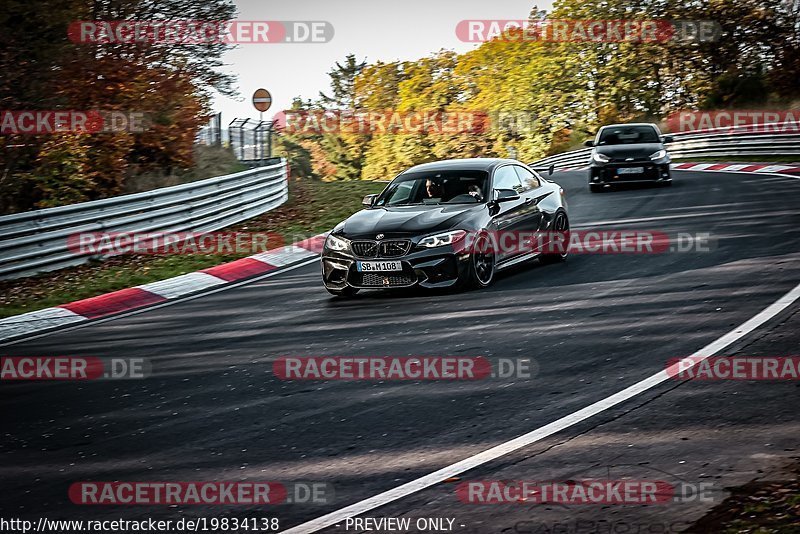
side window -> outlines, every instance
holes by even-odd
[[[397,184],[394,189],[389,191],[385,199],[384,199],[377,205],[381,205],[385,203],[389,205],[401,204],[409,201],[409,199],[413,190],[414,181],[408,181]]]
[[[399,203],[408,201],[413,189],[414,181],[407,181],[399,184],[392,198],[392,203]]]
[[[494,175],[493,187],[496,189],[511,189],[521,193],[523,189],[519,178],[512,165],[507,165],[497,170]]]
[[[513,166],[518,175],[522,183],[523,189],[527,191],[535,189],[541,186],[541,183],[538,177],[532,172],[520,166]]]

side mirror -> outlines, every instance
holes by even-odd
[[[366,207],[372,207],[373,204],[375,200],[379,195],[377,194],[371,194],[364,196],[362,200],[362,205]]]
[[[552,175],[554,172],[555,168],[554,164],[551,164],[548,169],[548,175]]]
[[[511,189],[494,189],[494,201],[498,203],[519,200],[520,196],[515,190]]]
[[[593,147],[594,145],[594,141],[592,140],[588,140],[584,142],[584,146],[589,147]]]
[[[670,143],[674,142],[674,137],[669,135],[662,137],[664,143]]]

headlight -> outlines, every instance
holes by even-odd
[[[346,251],[350,249],[350,242],[346,239],[331,234],[327,237],[325,245],[328,249],[336,251]]]
[[[452,231],[425,237],[418,243],[420,247],[431,248],[453,244],[460,240],[466,235],[466,231],[461,230]]]
[[[650,155],[650,159],[654,161],[662,159],[666,157],[667,153],[665,149],[662,149]]]
[[[605,163],[610,161],[609,157],[603,154],[598,152],[595,150],[596,151],[592,151],[592,160],[599,163]]]

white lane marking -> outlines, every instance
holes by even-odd
[[[226,283],[226,281],[222,279],[212,275],[198,271],[159,281],[141,285],[136,287],[161,296],[168,299],[172,299],[184,295]]]
[[[41,333],[37,335],[28,336],[4,343],[0,342],[0,346],[12,345],[48,336],[53,334],[66,332],[84,327],[103,323],[147,312],[156,309],[204,297],[213,294],[246,285],[302,267],[306,266],[319,261],[319,255],[298,264],[272,271],[256,277],[222,286],[211,290],[173,300],[168,300],[158,304],[122,313],[109,317],[90,321],[81,316],[77,315],[78,320],[83,320],[83,323]],[[45,327],[33,329],[33,331],[43,330]],[[22,317],[26,314],[10,318]],[[14,334],[15,337],[22,334]],[[49,308],[54,309],[60,310],[60,308]]]
[[[535,430],[422,477],[359,502],[286,530],[283,534],[302,534],[313,533],[397,500],[442,482],[448,478],[453,477],[512,452],[532,444],[609,409],[654,387],[670,379],[669,371],[665,369],[623,390],[573,413]],[[748,334],[785,309],[800,297],[800,283],[790,291],[753,317],[686,358],[683,363],[683,369],[688,369],[717,353]]]
[[[2,340],[41,330],[72,323],[89,320],[87,318],[64,308],[53,307],[26,313],[0,320],[0,340]]]

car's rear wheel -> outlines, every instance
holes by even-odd
[[[551,228],[551,232],[556,232],[565,234],[569,232],[569,223],[567,215],[563,211],[559,211],[556,215]],[[543,254],[539,256],[540,261],[546,264],[562,262],[566,260],[568,255],[567,244],[564,242],[564,249],[562,253],[547,254]]]
[[[351,297],[358,293],[359,289],[348,286],[341,289],[334,289],[326,287],[326,290],[331,294],[338,297],[346,298]]]
[[[492,245],[487,234],[482,233],[477,236],[473,245],[473,250],[470,259],[470,264],[468,272],[467,286],[475,288],[481,288],[490,286],[494,280],[496,259]]]
[[[601,185],[595,184],[591,184],[589,185],[591,193],[598,193],[603,191],[603,186]]]

